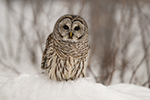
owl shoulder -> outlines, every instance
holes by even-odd
[[[53,40],[52,33],[47,37],[46,42],[45,51],[44,49],[42,59],[41,68],[43,69],[47,69],[46,62],[48,59],[47,55],[48,55],[49,52],[50,54],[49,49],[51,47]]]
[[[45,55],[48,49],[49,48],[53,46],[53,33],[52,33],[47,37],[46,41],[46,45],[44,53]]]
[[[53,33],[52,33],[47,37],[46,42],[46,44],[48,44],[52,42],[53,40]]]

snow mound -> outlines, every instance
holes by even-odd
[[[85,78],[85,79],[82,78],[75,81],[61,82],[57,82],[51,81],[44,75],[33,75],[21,74],[20,76],[16,77],[0,77],[0,100],[150,100],[150,90],[146,88],[133,85],[125,84],[121,84],[110,86],[104,86],[104,85],[93,82],[89,79]]]

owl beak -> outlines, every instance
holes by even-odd
[[[71,31],[69,34],[69,38],[72,38],[73,34]]]

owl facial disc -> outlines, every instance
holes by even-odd
[[[56,34],[60,40],[74,42],[78,42],[83,40],[84,39],[88,39],[88,29],[87,25],[85,21],[82,17],[75,15],[67,15],[63,16],[59,19],[58,20],[56,24],[55,25],[54,31],[55,31],[59,32],[57,33]]]

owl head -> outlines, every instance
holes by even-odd
[[[54,28],[53,32],[55,36],[53,36],[60,40],[75,42],[82,41],[84,39],[88,39],[88,28],[87,24],[83,18],[77,15],[74,15],[69,14],[65,15],[59,18],[56,23],[54,27]]]

